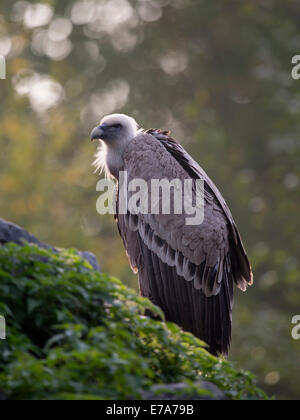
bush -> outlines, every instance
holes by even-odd
[[[252,399],[265,398],[263,392],[256,388],[251,374],[236,370],[229,362],[217,359],[209,354],[202,343],[191,334],[182,332],[175,324],[156,321],[145,316],[145,311],[149,310],[162,317],[160,310],[115,279],[95,271],[72,250],[55,253],[31,245],[21,246],[10,244],[0,248],[0,314],[7,319],[7,340],[0,342],[0,387],[10,399],[118,399],[141,398],[141,392],[156,384],[186,382],[191,385],[200,378],[215,384],[231,399]]]

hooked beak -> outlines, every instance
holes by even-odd
[[[91,141],[98,140],[102,139],[104,134],[105,134],[105,125],[101,125],[99,126],[94,128],[91,133]]]

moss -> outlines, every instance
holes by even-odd
[[[140,398],[142,391],[149,390],[153,385],[184,382],[190,385],[200,379],[214,383],[231,399],[252,399],[265,398],[263,392],[256,388],[252,374],[235,370],[231,363],[214,358],[205,349],[203,344],[191,334],[185,333],[173,324],[152,320],[144,315],[147,309],[162,316],[161,312],[147,300],[140,297],[117,280],[94,270],[72,250],[55,253],[31,245],[19,246],[11,244],[0,248],[0,315],[5,317],[7,325],[7,339],[0,342],[0,387],[10,399],[115,399]]]

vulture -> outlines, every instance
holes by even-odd
[[[103,118],[99,126],[93,129],[90,140],[101,140],[94,164],[96,171],[105,171],[106,175],[114,179],[116,184],[116,195],[115,218],[133,271],[139,275],[140,293],[163,311],[167,321],[174,322],[184,330],[193,334],[208,345],[209,352],[214,355],[227,355],[230,347],[232,331],[232,313],[234,284],[244,292],[253,282],[252,270],[240,235],[231,213],[219,190],[201,167],[168,132],[158,129],[141,130],[133,118],[122,114],[113,114]],[[198,225],[187,225],[185,214],[177,214],[173,211],[168,214],[139,212],[131,213],[129,209],[120,213],[118,203],[120,196],[119,173],[127,173],[128,180],[143,179],[148,185],[152,179],[169,180],[175,179],[196,181],[201,179],[203,186],[204,217]]]

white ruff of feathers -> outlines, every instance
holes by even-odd
[[[99,146],[95,155],[95,159],[92,165],[96,168],[94,173],[99,173],[100,175],[104,173],[106,179],[112,178],[111,177],[111,175],[109,171],[106,163],[107,153],[107,147],[103,141],[101,141],[100,146]]]

